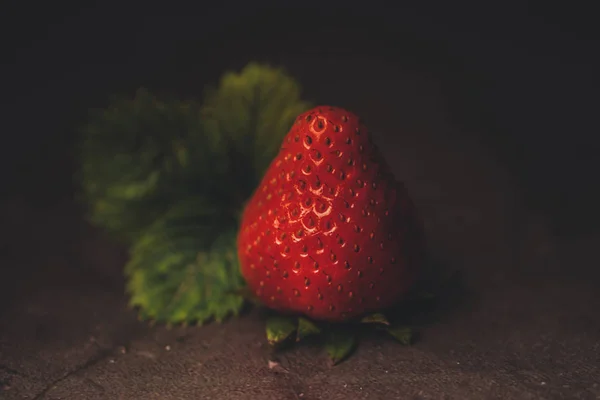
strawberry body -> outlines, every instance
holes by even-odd
[[[391,306],[401,299],[414,282],[422,260],[424,241],[413,204],[403,185],[396,180],[358,117],[343,109],[321,105],[299,116],[284,140],[280,152],[271,164],[259,186],[245,208],[238,237],[238,252],[242,273],[248,285],[267,307],[284,312],[303,314],[316,320],[343,321]]]

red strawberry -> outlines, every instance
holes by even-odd
[[[245,209],[238,238],[238,250],[242,273],[248,285],[266,306],[283,312],[300,313],[317,320],[342,321],[390,306],[397,302],[413,284],[421,262],[423,240],[412,202],[402,184],[397,182],[358,117],[343,109],[321,105],[300,115],[285,138],[279,154],[271,164],[258,188]]]

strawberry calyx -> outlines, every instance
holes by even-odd
[[[313,320],[305,316],[293,315],[283,315],[269,310],[265,323],[265,333],[268,342],[274,352],[283,351],[308,339],[318,342],[324,349],[331,364],[336,365],[347,359],[358,346],[363,335],[372,332],[384,332],[387,337],[400,344],[406,346],[412,345],[417,340],[421,325],[411,318],[417,313],[421,317],[426,316],[444,297],[447,301],[451,295],[447,291],[456,291],[460,286],[460,276],[455,272],[444,278],[437,277],[421,285],[412,292],[403,306],[383,312],[369,313],[353,321],[344,323],[332,323]]]
[[[362,319],[351,323],[326,323],[319,321],[315,321],[303,316],[286,316],[275,314],[268,316],[266,320],[266,337],[269,344],[275,352],[285,349],[294,344],[309,338],[317,339],[323,346],[331,363],[335,365],[348,358],[358,345],[360,333],[360,326],[370,326],[377,330],[383,330],[399,343],[405,345],[410,345],[414,337],[414,329],[408,325],[390,323],[383,313],[376,313],[366,316]]]

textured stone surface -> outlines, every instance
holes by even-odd
[[[273,358],[265,342],[261,317],[255,313],[218,325],[184,328],[149,327],[137,322],[133,313],[127,310],[118,271],[111,274],[95,264],[101,259],[118,265],[123,260],[119,250],[90,230],[82,228],[76,213],[58,208],[48,211],[48,224],[54,225],[52,249],[44,245],[34,254],[3,257],[2,263],[38,263],[33,279],[22,277],[17,294],[5,305],[0,324],[0,398],[7,399],[289,399],[382,399],[493,398],[502,399],[573,398],[592,399],[600,397],[598,378],[600,374],[600,324],[595,311],[600,305],[593,283],[563,275],[560,280],[554,275],[529,278],[501,277],[478,280],[477,274],[467,275],[472,283],[468,300],[443,312],[440,319],[425,328],[422,340],[412,347],[403,347],[382,336],[367,336],[353,357],[336,367],[330,369],[322,352],[314,345],[300,346]],[[486,248],[484,255],[474,246],[462,262],[466,271],[482,268],[500,268],[501,255]],[[51,226],[41,225],[27,237],[32,240],[48,234]],[[465,239],[455,238],[457,245],[468,246]],[[269,367],[269,361],[276,361],[278,365]],[[9,240],[13,249],[19,244]],[[571,246],[562,246],[566,253]]]

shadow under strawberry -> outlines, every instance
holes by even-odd
[[[264,307],[253,296],[245,295],[260,311],[260,315],[265,321],[266,339],[271,347],[272,357],[277,359],[277,355],[298,345],[307,344],[316,345],[324,349],[332,365],[336,365],[350,357],[361,341],[367,338],[374,338],[378,340],[393,340],[403,345],[411,345],[419,341],[425,333],[427,326],[450,314],[470,297],[460,272],[455,271],[445,275],[438,264],[430,262],[427,271],[404,300],[394,307],[375,313],[371,313],[355,320],[341,323],[331,323],[313,320],[305,316],[295,315],[284,315]]]

